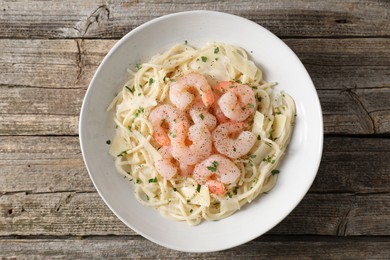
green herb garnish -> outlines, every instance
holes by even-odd
[[[198,116],[203,120],[204,120],[204,116],[205,115],[201,114]]]
[[[153,84],[154,83],[154,79],[152,78],[150,78],[149,81],[149,85]]]
[[[106,144],[110,145],[112,143],[110,142],[112,141],[108,140],[107,139]]]
[[[207,169],[213,172],[216,172],[217,171],[218,163],[217,161],[213,161],[212,164],[212,166],[208,166]]]
[[[135,91],[135,87],[134,86],[131,88],[130,88],[127,86],[124,87],[126,88],[132,93],[136,92]]]
[[[275,169],[271,171],[272,176],[273,175],[281,173],[279,172],[281,171]]]
[[[150,179],[147,181],[150,183],[156,183],[157,181],[157,177],[154,178]]]
[[[203,56],[201,58],[203,62],[206,62],[207,61],[207,57]]]
[[[214,54],[220,53],[219,52],[219,47],[216,47],[214,50]]]
[[[197,190],[196,188],[197,192],[200,192],[201,186],[199,183],[197,186]],[[188,199],[187,202],[189,202]]]

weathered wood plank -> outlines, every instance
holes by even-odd
[[[77,137],[31,137],[27,136],[15,137],[4,137],[0,138],[0,193],[26,192],[33,193],[68,191],[82,192],[95,190],[84,166]],[[326,137],[324,141],[324,148],[322,160],[317,177],[310,191],[319,193],[330,192],[375,193],[390,192],[389,166],[390,156],[390,139],[376,138],[360,138]]]
[[[81,240],[69,239],[4,239],[0,240],[0,257],[21,259],[61,257],[68,258],[86,259],[97,258],[120,258],[173,259],[171,258],[186,259],[249,259],[255,257],[258,259],[321,259],[325,258],[332,259],[385,259],[389,257],[390,253],[390,240],[386,238],[338,238],[308,237],[280,237],[264,236],[255,240],[234,248],[223,251],[210,253],[187,253],[176,251],[162,247],[144,239],[137,239],[126,237],[90,238]]]
[[[230,1],[226,2],[212,1],[207,2],[188,1],[132,1],[128,0],[119,2],[110,0],[105,2],[93,1],[54,1],[49,5],[45,2],[37,2],[32,5],[28,0],[19,0],[0,4],[1,15],[0,20],[0,37],[5,38],[57,38],[82,37],[117,38],[143,23],[157,17],[174,12],[204,9],[220,11],[236,14],[249,19],[266,27],[277,35],[282,37],[297,36],[386,36],[390,35],[389,15],[387,11],[390,7],[388,1],[345,1],[341,2],[336,0],[328,1],[305,2],[284,0],[276,2],[267,0],[259,1]]]
[[[11,86],[25,86],[55,88],[86,88],[94,72],[105,55],[117,40],[18,40],[0,39],[0,46],[2,50],[0,57],[0,85]],[[297,54],[309,71],[317,89],[344,89],[367,88],[378,88],[390,85],[390,39],[379,39],[372,38],[368,39],[286,39],[285,41]]]
[[[80,110],[83,97],[85,91],[81,89],[57,89],[22,87],[0,87],[0,135],[78,135],[78,117]],[[367,134],[390,133],[390,108],[388,100],[390,100],[390,87],[389,88],[349,90],[342,91],[336,90],[320,90],[318,91],[323,111],[325,131],[326,134]]]
[[[135,235],[133,231],[125,226],[108,208],[97,193],[55,192],[57,193],[45,193],[31,194],[23,193],[5,194],[0,197],[0,235],[6,236],[13,235],[104,235],[110,234],[119,235]],[[306,235],[334,235],[343,236],[366,235],[390,235],[390,193],[357,195],[353,194],[315,194],[309,193],[292,213],[269,233],[273,234]]]
[[[330,133],[341,134],[367,134],[390,133],[390,110],[389,106],[390,94],[390,87],[387,87],[379,89],[364,89],[354,90],[348,89],[339,91],[337,90],[318,90],[318,94],[320,99],[324,122],[324,129],[326,134]]]
[[[371,39],[302,39],[298,40],[294,39],[285,39],[284,42],[295,52],[307,69],[317,89],[353,89],[390,87],[390,39],[369,38]]]
[[[0,135],[73,135],[77,134],[78,130],[78,116],[50,115],[4,115],[0,114]]]
[[[71,116],[77,116],[80,112],[81,105],[86,91],[82,89],[62,89],[46,88],[24,87],[4,87],[0,87],[0,114],[38,115],[57,115],[62,116],[66,115]]]
[[[81,88],[86,89],[94,73],[101,61],[116,41],[102,40],[92,41],[70,40],[22,40],[0,39],[0,46],[2,50],[0,56],[0,85],[7,86],[24,86],[44,88]]]
[[[77,118],[84,92],[79,89],[86,89],[88,83],[101,60],[115,41],[105,40],[4,40],[0,41],[0,47],[4,50],[0,56],[1,63],[0,70],[0,108],[2,119],[0,129],[0,134],[14,135],[21,134],[77,134]],[[355,39],[351,40],[319,39],[291,39],[286,41],[297,53],[311,72],[320,96],[324,112],[325,133],[358,134],[385,133],[390,132],[388,107],[390,79],[390,62],[389,39]],[[64,98],[66,102],[56,102]],[[15,117],[9,114],[18,114]]]

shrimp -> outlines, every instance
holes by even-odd
[[[217,124],[217,120],[215,116],[211,114],[208,110],[204,105],[200,99],[197,99],[194,104],[191,108],[189,112],[190,115],[195,124],[203,124],[207,127],[209,131],[211,131],[215,128]]]
[[[228,123],[221,124],[212,132],[214,143],[214,145],[218,152],[227,156],[230,158],[236,159],[248,153],[256,142],[256,135],[249,131],[242,131],[246,126],[246,124],[242,122],[230,122]],[[239,137],[236,138],[231,138],[235,135]]]
[[[224,94],[218,99],[218,104],[222,111],[224,115],[232,120],[237,121],[243,121],[255,113],[255,103],[256,105],[255,95],[253,91],[249,86],[241,84],[234,82],[226,81],[222,81],[217,84],[216,89]]]
[[[224,114],[218,104],[218,102],[214,102],[211,108],[213,113],[216,118],[218,123],[225,123],[230,121],[230,119],[224,115]],[[217,100],[219,98],[218,96]]]
[[[172,141],[172,154],[174,158],[178,160],[180,164],[187,165],[193,165],[203,160],[208,157],[211,153],[212,149],[212,145],[211,134],[207,128],[207,127],[201,124],[195,124],[190,127],[188,133],[188,140],[180,141],[182,140],[176,140]],[[191,143],[189,147],[187,143]]]
[[[162,157],[163,158],[155,162],[155,164],[156,168],[160,175],[164,177],[165,179],[169,180],[177,174],[178,168],[172,160],[173,158],[171,154],[171,147],[169,146],[164,146],[159,149],[159,153],[160,153]]]
[[[163,146],[167,146],[171,143],[170,139],[175,138],[175,140],[185,140],[185,135],[187,132],[189,127],[189,123],[186,115],[173,106],[165,104],[155,108],[149,115],[149,120],[152,125],[154,130],[153,137],[159,145]],[[170,135],[165,131],[169,128]]]
[[[181,176],[186,177],[193,173],[194,167],[193,165],[188,165],[180,164],[178,168],[178,162],[172,157],[172,147],[170,146],[164,146],[159,149],[159,153],[160,153],[162,157],[163,158],[155,162],[155,165],[157,170],[161,176],[168,180],[172,179],[175,175],[179,174]],[[180,170],[178,173],[178,169]]]
[[[195,72],[191,73],[181,77],[175,82],[171,83],[170,88],[169,96],[171,101],[175,106],[181,110],[185,110],[193,103],[194,99],[194,93],[198,93],[202,100],[204,105],[208,107],[214,103],[214,94],[209,84],[204,76]]]
[[[192,174],[194,169],[194,165],[190,165],[180,164],[179,169],[180,167],[180,176],[186,177],[191,175]]]
[[[225,193],[226,189],[224,184],[230,184],[236,182],[240,175],[241,175],[240,170],[232,161],[227,158],[223,156],[218,154],[214,154],[209,157],[205,160],[201,162],[196,165],[193,174],[194,179],[200,184],[208,186],[210,192],[217,195],[221,195]]]

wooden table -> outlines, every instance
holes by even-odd
[[[251,258],[390,258],[390,20],[390,1],[301,1],[239,0],[222,3],[218,1],[127,1],[45,1],[33,2],[26,0],[4,1],[0,1],[0,257],[28,257],[110,258],[125,257],[164,258],[172,257]],[[101,60],[117,40],[140,24],[165,14],[196,9],[216,10],[240,15],[264,26],[277,35],[295,51],[310,73],[318,92],[322,104],[325,130],[324,152],[318,175],[309,192],[297,208],[281,223],[266,234],[246,244],[229,250],[207,254],[189,254],[167,249],[146,240],[124,225],[105,205],[93,186],[82,160],[78,137],[78,120],[81,103],[90,80]]]

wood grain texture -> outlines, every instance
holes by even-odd
[[[85,91],[92,76],[98,65],[115,41],[109,40],[0,40],[0,46],[5,50],[0,56],[2,63],[0,70],[0,134],[9,135],[76,135],[77,131],[78,116]],[[330,39],[290,39],[286,41],[299,56],[310,72],[317,89],[322,104],[324,117],[325,133],[338,134],[357,134],[390,133],[390,116],[389,109],[390,91],[390,51],[386,46],[390,45],[390,39],[344,39],[340,40]],[[50,67],[50,73],[46,70]]]
[[[0,231],[0,236],[23,235],[99,235],[135,235],[135,232],[125,226],[109,209],[97,193],[86,192],[82,193],[72,192],[58,192],[54,193],[37,193],[33,194],[19,193],[5,194],[0,197],[0,226],[4,227]],[[321,235],[344,236],[369,235],[390,235],[390,193],[357,195],[353,194],[315,194],[309,193],[292,213],[278,225],[268,233],[270,234],[297,235]],[[150,212],[156,210],[149,207]],[[161,226],[162,233],[165,227]],[[253,205],[245,205],[249,207]]]
[[[123,235],[134,235],[135,233],[123,225],[109,210],[95,191],[83,165],[77,137],[12,137],[2,136],[0,140],[0,194],[0,227],[0,235],[104,235],[108,234]],[[390,234],[389,189],[389,173],[390,139],[376,138],[360,138],[326,137],[324,147],[324,155],[317,178],[309,193],[298,207],[279,225],[272,230],[269,234],[313,234],[350,236],[355,235],[386,235]]]
[[[39,137],[27,136],[1,136],[0,141],[0,194],[21,192],[34,193],[44,193],[70,191],[75,192],[91,192],[95,191],[84,165],[77,137],[68,137],[46,136]],[[325,137],[322,161],[316,178],[310,191],[314,193],[334,193],[345,192],[362,194],[367,193],[381,193],[390,192],[389,168],[390,154],[390,139],[381,138],[335,137]]]
[[[27,0],[9,1],[0,4],[0,38],[78,38],[82,37],[105,38],[116,38],[121,37],[129,31],[145,22],[169,13],[202,9],[220,11],[235,14],[249,19],[267,28],[278,36],[287,37],[295,36],[302,37],[341,36],[390,36],[389,13],[385,11],[390,8],[389,1],[314,1],[309,2],[284,0],[275,2],[270,0],[254,1],[229,1],[225,2],[213,1],[164,1],[148,0],[140,1],[126,0],[119,3],[113,0],[101,2],[93,1],[52,1],[50,5],[43,1],[37,1],[32,4]]]
[[[255,240],[234,248],[223,251],[210,253],[188,253],[180,252],[165,248],[143,239],[136,239],[132,237],[116,237],[98,238],[96,237],[79,240],[75,238],[61,239],[14,239],[0,240],[0,257],[10,258],[14,257],[18,259],[43,258],[75,258],[80,259],[103,258],[116,259],[120,258],[133,259],[213,259],[250,259],[254,258],[259,259],[322,259],[330,257],[333,259],[386,259],[390,254],[390,240],[387,238],[356,238],[352,239],[338,238],[333,239],[317,237],[280,237],[264,236]]]

